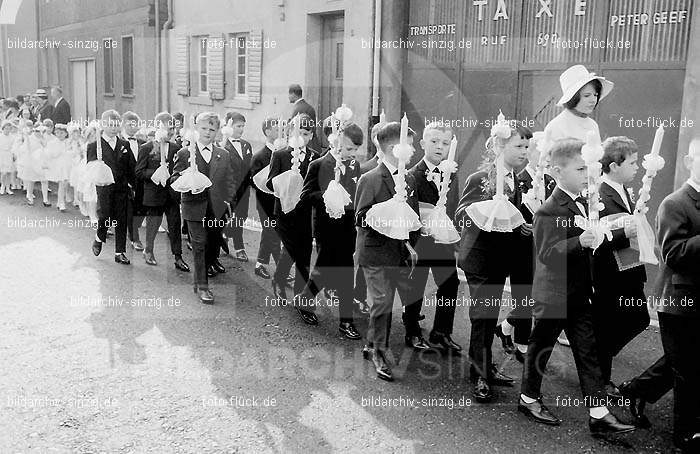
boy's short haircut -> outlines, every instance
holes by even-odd
[[[201,122],[206,122],[215,125],[218,129],[220,126],[220,119],[217,113],[211,112],[204,112],[199,114],[198,114],[196,118],[195,123],[197,125]]]
[[[163,112],[157,113],[154,119],[155,126],[159,126],[159,123],[163,123],[166,127],[170,128],[175,126],[175,123],[172,115],[168,112]]]
[[[314,121],[309,115],[305,114],[299,114],[298,116],[299,126],[300,124],[300,129],[302,129],[313,132],[315,130],[315,126]]]
[[[300,97],[302,96],[302,89],[300,85],[298,84],[291,84],[288,89],[288,93],[293,94]]]
[[[241,122],[245,123],[246,121],[245,116],[242,114],[238,112],[234,111],[226,112],[225,121],[227,124],[230,119],[232,124],[240,123]]]
[[[137,124],[140,123],[140,117],[135,112],[131,111],[128,111],[122,114],[122,120],[125,122],[135,121]]]
[[[550,151],[551,159],[551,167],[557,166],[561,168],[566,167],[572,160],[581,155],[581,150],[584,144],[583,141],[573,138],[566,138],[555,141]]]
[[[344,136],[349,138],[353,144],[359,147],[363,144],[363,132],[359,126],[355,123],[351,123],[346,125],[343,131]]]
[[[514,134],[518,134],[522,139],[530,140],[533,136],[532,132],[527,126],[521,125],[516,125],[512,130],[513,135]]]
[[[422,137],[425,138],[428,131],[436,130],[441,132],[445,132],[450,131],[454,136],[454,131],[450,125],[439,121],[434,121],[425,126]]]
[[[104,123],[110,121],[110,120],[118,122],[121,122],[121,117],[119,113],[115,110],[113,109],[107,109],[109,110],[104,111],[101,116],[102,127],[106,126],[105,125]]]
[[[370,133],[372,142],[374,142],[375,141],[378,134],[378,133],[384,125],[385,124],[377,123],[372,128]]]
[[[264,135],[265,134],[265,130],[276,128],[278,123],[278,118],[272,117],[273,116],[268,116],[263,120],[262,125],[262,131]]]
[[[614,136],[606,139],[603,143],[604,154],[600,161],[602,165],[603,173],[610,173],[610,165],[614,162],[619,165],[620,165],[631,155],[638,152],[638,147],[634,140],[625,136]]]
[[[401,134],[401,126],[399,122],[389,122],[381,128],[377,134],[377,140],[381,149],[385,152],[388,146],[399,142]],[[408,136],[415,136],[415,132],[410,128],[408,128]]]

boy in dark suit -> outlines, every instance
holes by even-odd
[[[231,211],[230,202],[233,198],[235,190],[234,177],[229,155],[226,151],[213,145],[213,141],[220,126],[219,116],[211,111],[197,115],[195,127],[199,137],[195,143],[196,163],[199,171],[210,179],[212,186],[199,193],[184,192],[181,196],[182,217],[187,223],[192,245],[194,260],[194,290],[203,304],[214,304],[214,297],[209,288],[208,277],[216,275],[213,268],[221,243],[221,232]],[[176,155],[171,184],[190,166],[190,147],[180,149]]]
[[[395,195],[395,178],[398,178],[398,160],[392,150],[400,141],[400,124],[396,122],[389,122],[378,132],[377,139],[383,154],[383,163],[362,176],[358,182],[355,204],[357,235],[357,260],[365,275],[368,295],[371,304],[366,346],[363,352],[366,359],[371,356],[378,378],[388,381],[393,381],[388,352],[393,302],[397,290],[404,306],[415,300],[415,292],[411,284],[411,252],[420,234],[418,230],[411,232],[409,240],[401,240],[390,238],[373,229],[366,221],[366,214],[372,206],[390,199]],[[407,203],[418,214],[418,201],[415,195],[415,180],[409,172],[405,174]],[[420,325],[406,326],[406,336],[420,336]],[[413,131],[409,130],[409,145],[413,139]]]
[[[418,300],[405,307],[403,318],[408,325],[414,325],[419,322],[429,271],[432,270],[433,278],[438,288],[435,298],[435,313],[433,327],[429,336],[430,343],[438,345],[445,353],[459,354],[462,349],[451,337],[453,326],[457,294],[459,285],[455,256],[456,244],[438,244],[431,236],[421,235],[415,249],[419,257],[414,274],[414,283],[417,293]],[[420,143],[426,155],[410,171],[415,181],[418,201],[435,206],[439,198],[441,171],[437,166],[447,158],[454,131],[448,126],[436,122],[426,125]],[[459,197],[457,178],[453,176],[447,193],[446,212],[449,218],[453,220]],[[420,335],[406,338],[406,344],[418,351],[432,349]]]
[[[526,204],[522,203],[519,208],[525,220],[526,228],[516,242],[516,255],[519,259],[518,266],[514,267],[510,275],[510,283],[511,293],[515,306],[508,314],[506,318],[496,329],[496,334],[501,340],[506,354],[514,353],[515,359],[522,363],[527,350],[527,346],[532,324],[532,311],[531,298],[534,269],[534,245],[531,233],[527,228],[531,228],[533,220],[533,214]],[[536,175],[535,166],[539,161],[540,153],[537,147],[531,142],[532,134],[528,127],[518,126],[517,129],[521,136],[530,140],[527,146],[527,164],[517,175],[520,191],[523,196],[533,187],[533,181]],[[557,182],[549,175],[544,173],[545,195],[545,201],[551,194]]]
[[[258,254],[254,271],[256,275],[264,279],[270,279],[270,275],[267,269],[271,256],[278,264],[280,256],[280,241],[275,230],[274,210],[275,200],[274,194],[266,188],[266,179],[260,188],[257,184],[253,185],[256,197],[256,205],[262,229]],[[274,142],[277,138],[278,132],[277,118],[268,117],[263,121],[262,129],[266,139],[266,144],[254,154],[251,160],[251,178],[255,177],[260,171],[269,166],[274,148]]]
[[[235,259],[247,263],[248,259],[243,242],[243,226],[248,216],[250,193],[250,187],[252,183],[251,162],[253,154],[251,144],[242,138],[246,121],[244,116],[237,112],[227,112],[225,120],[228,124],[230,120],[233,133],[223,146],[229,153],[233,167],[235,181],[237,185],[235,196],[232,205],[234,209],[234,221],[230,231],[233,242]]]
[[[171,251],[175,258],[175,268],[189,273],[189,267],[182,258],[182,243],[180,229],[181,224],[180,207],[180,193],[171,189],[169,184],[165,187],[160,184],[156,184],[150,179],[161,164],[161,153],[165,154],[168,171],[173,174],[174,159],[179,148],[175,143],[171,141],[174,131],[174,124],[172,116],[166,112],[161,112],[155,116],[155,124],[167,132],[167,137],[163,140],[158,142],[154,141],[146,143],[140,147],[135,171],[137,179],[141,180],[143,187],[143,206],[147,215],[146,222],[146,245],[144,253],[146,263],[150,265],[157,265],[153,252],[155,239],[162,221],[162,217],[165,212],[168,226],[168,234],[171,247]]]
[[[590,300],[593,294],[591,271],[591,251],[596,237],[592,231],[584,231],[574,224],[574,216],[587,216],[587,202],[580,194],[587,184],[587,168],[581,156],[582,141],[574,139],[563,139],[554,143],[551,152],[552,173],[557,182],[557,187],[534,216],[533,232],[537,258],[533,287],[535,324],[533,328],[523,370],[521,393],[517,409],[538,422],[550,425],[560,425],[560,420],[542,403],[541,386],[544,372],[558,335],[564,328],[570,341],[585,404],[589,409],[589,429],[595,434],[628,432],[634,430],[634,426],[623,424],[607,410],[604,378],[600,368]]]
[[[92,247],[94,255],[99,255],[107,236],[107,232],[110,226],[115,226],[115,262],[127,265],[131,263],[126,256],[127,213],[130,195],[135,185],[133,158],[129,144],[118,136],[121,126],[121,118],[118,112],[114,110],[106,110],[101,117],[102,136],[96,139],[101,141],[102,159],[112,171],[114,183],[107,186],[97,186],[98,227],[95,240]],[[97,160],[97,142],[88,143],[86,156],[87,162]]]
[[[322,157],[317,159],[310,164],[305,180],[300,203],[305,203],[313,208],[313,230],[315,234],[318,256],[309,280],[300,295],[295,296],[303,301],[302,306],[313,312],[315,307],[314,300],[321,288],[334,289],[339,306],[340,319],[339,330],[348,339],[356,340],[362,338],[353,323],[353,280],[355,243],[356,235],[354,209],[352,201],[345,207],[345,212],[339,219],[331,218],[327,212],[323,196],[331,181],[335,179],[338,172],[338,182],[353,198],[357,187],[357,181],[361,174],[359,164],[355,159],[357,150],[363,141],[363,134],[358,125],[351,123],[343,129],[337,150],[332,143],[331,150]],[[323,133],[329,136],[332,130],[330,126],[326,126]]]
[[[296,266],[294,286],[294,295],[301,293],[308,280],[312,250],[311,209],[307,204],[300,200],[294,209],[287,213],[283,212],[280,200],[276,197],[274,211],[276,219],[276,229],[284,247],[282,254],[276,268],[272,283],[273,294],[278,298],[287,299],[285,288],[286,283],[292,264]],[[318,153],[307,145],[313,135],[314,123],[310,117],[302,114],[298,118],[300,128],[299,132],[304,144],[301,150],[299,170],[302,179],[306,176],[310,162],[318,157]],[[274,151],[271,158],[269,174],[267,184],[268,189],[274,190],[273,179],[277,176],[292,168],[292,147],[287,147],[283,149]],[[296,306],[294,307],[307,324],[317,324],[317,319],[314,313]]]
[[[127,214],[127,220],[129,239],[135,251],[144,251],[144,246],[140,240],[139,229],[143,222],[146,213],[142,202],[143,198],[143,180],[137,178],[135,184],[133,195],[129,201],[129,206]],[[135,137],[141,127],[142,123],[140,117],[135,113],[131,111],[127,111],[122,116],[123,127],[122,138],[129,143],[131,152],[132,164],[134,168],[138,159],[139,149],[146,141]]]
[[[599,350],[601,368],[609,395],[619,395],[616,387],[611,381],[612,360],[629,342],[647,327],[650,322],[644,288],[646,277],[644,265],[638,262],[634,263],[630,260],[623,261],[621,254],[631,254],[637,257],[638,253],[630,249],[630,240],[636,236],[636,224],[630,220],[625,222],[624,228],[613,230],[613,241],[604,241],[596,251],[593,258],[594,274],[594,296],[592,300],[593,305],[594,323]],[[600,213],[601,218],[613,215],[632,215],[634,208],[634,204],[630,195],[631,190],[626,186],[633,181],[638,168],[637,162],[638,148],[634,141],[626,137],[610,137],[603,142],[604,155],[601,161],[603,173],[602,182],[599,189],[600,199],[605,208]]]
[[[497,171],[493,162],[487,162],[485,168],[468,177],[457,210],[457,220],[462,229],[459,251],[459,265],[466,275],[470,294],[469,315],[471,326],[469,353],[471,362],[470,369],[470,378],[474,385],[472,392],[477,402],[489,402],[492,398],[491,386],[512,386],[513,379],[499,372],[492,362],[492,343],[496,332],[501,300],[506,278],[511,274],[514,267],[520,266],[518,258],[513,257],[520,236],[529,234],[530,228],[524,225],[512,232],[482,231],[466,214],[466,208],[477,202],[490,199],[495,191],[496,184],[495,177]],[[515,207],[520,207],[521,195],[515,170],[525,162],[528,142],[524,131],[511,127],[511,134],[503,146],[504,166],[504,190],[510,201]]]

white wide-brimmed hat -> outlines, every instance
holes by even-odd
[[[608,95],[614,86],[613,82],[606,80],[603,76],[598,76],[594,73],[590,72],[582,65],[574,65],[563,72],[559,79],[563,95],[556,105],[563,105],[571,99],[580,89],[593,80],[599,80],[602,86],[599,101]]]

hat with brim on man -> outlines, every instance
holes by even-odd
[[[37,89],[34,95],[38,97],[44,98],[48,98],[48,95],[45,89]]]
[[[603,76],[598,76],[594,73],[590,72],[582,65],[574,65],[562,73],[559,79],[563,95],[557,103],[560,107],[571,100],[578,91],[591,81],[597,80],[601,83],[602,89],[599,97],[599,101],[606,97],[610,93],[614,86],[613,82],[606,80]]]

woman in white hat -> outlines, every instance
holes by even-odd
[[[566,70],[560,77],[560,83],[563,94],[557,104],[564,107],[563,111],[556,117],[549,122],[545,128],[545,134],[551,142],[565,138],[574,138],[585,141],[588,132],[593,131],[600,137],[598,125],[590,116],[600,101],[610,93],[614,84],[602,77],[588,71],[583,65],[574,65]]]

